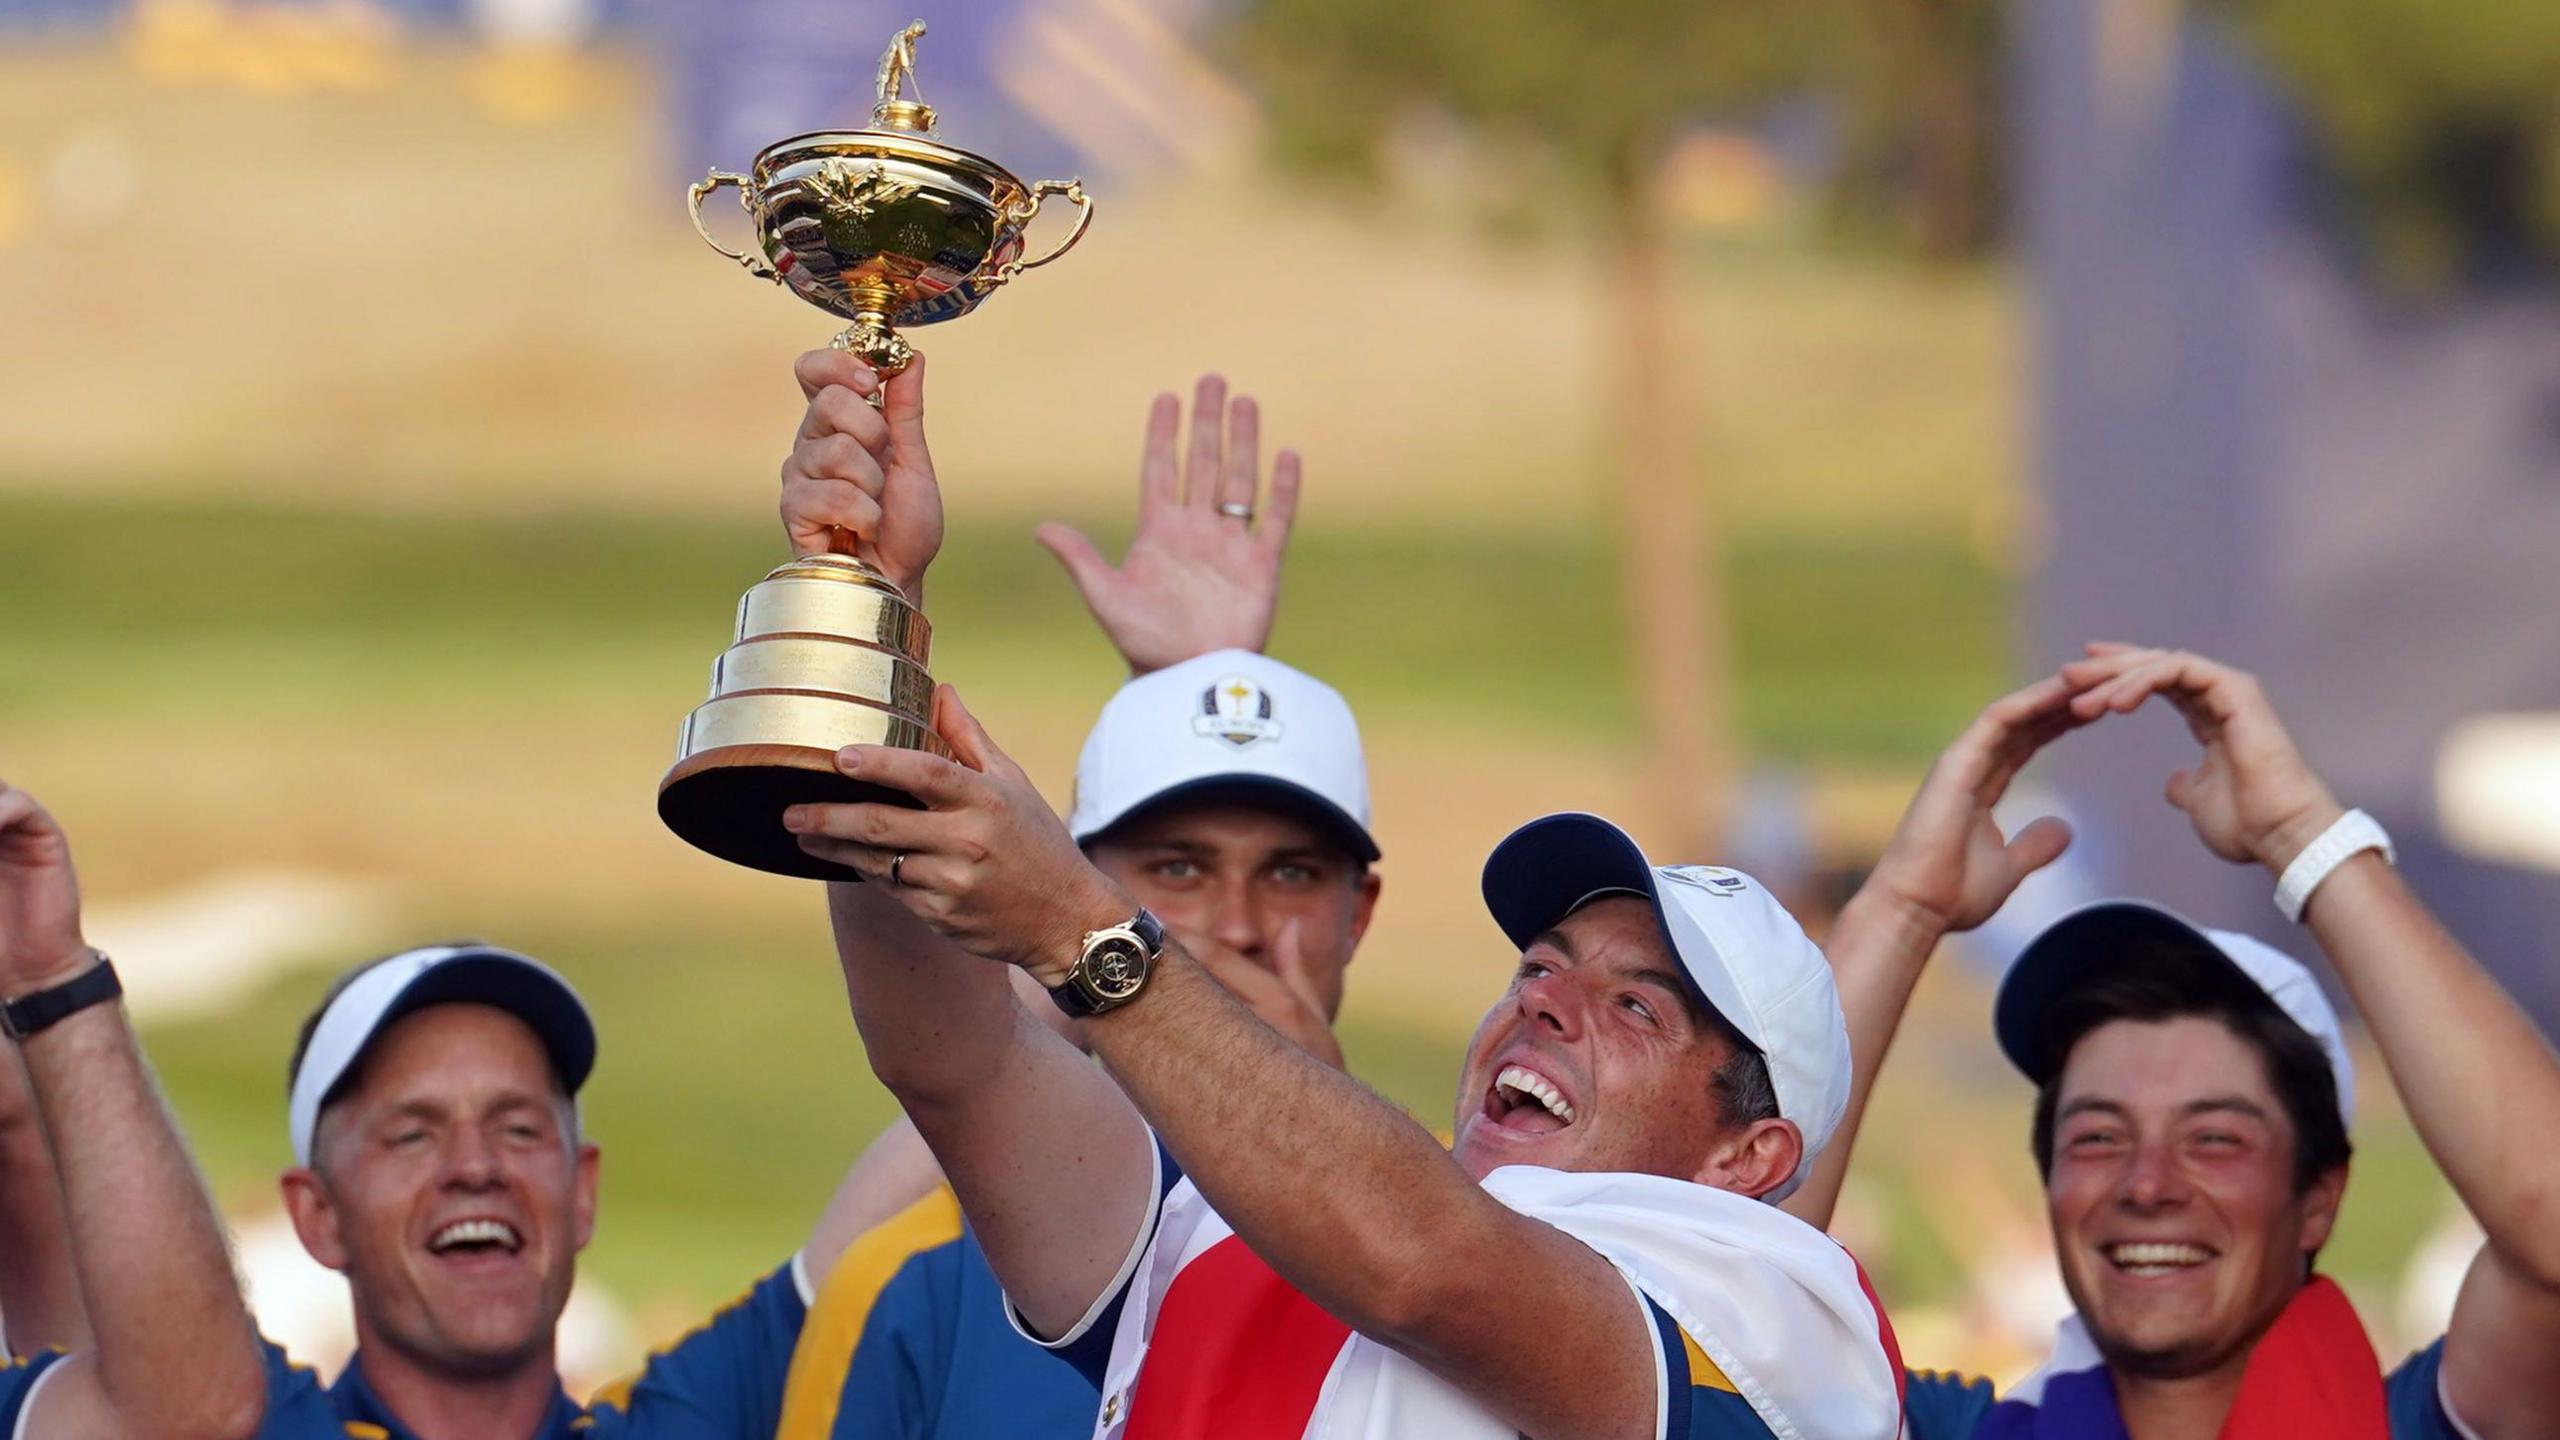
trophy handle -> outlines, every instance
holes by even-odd
[[[694,183],[688,190],[688,208],[695,229],[709,247],[737,263],[755,278],[769,280],[776,279],[776,271],[763,257],[725,247],[711,234],[701,213],[701,203],[714,191],[723,186],[737,186],[741,209],[747,213],[752,223],[755,217],[748,203],[749,177],[713,169],[702,180]]]
[[[1014,279],[1026,270],[1045,265],[1061,257],[1076,245],[1089,227],[1093,214],[1092,202],[1077,179],[1064,182],[1042,180],[1030,187],[1028,207],[1020,213],[1021,224],[1027,227],[1040,211],[1042,199],[1051,195],[1063,196],[1079,208],[1079,214],[1069,233],[1051,250],[1035,259],[1014,259],[999,266],[989,277],[992,284],[1001,285]]]

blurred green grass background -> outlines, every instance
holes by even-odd
[[[0,674],[0,720],[39,724],[104,712],[245,720],[308,715],[315,704],[345,716],[595,703],[664,685],[667,661],[726,643],[720,601],[774,560],[773,528],[758,514],[727,521],[649,514],[415,515],[16,493],[0,479],[0,608],[11,618],[10,663]],[[1582,526],[1514,536],[1315,524],[1292,549],[1274,648],[1380,712],[1625,739],[1631,721],[1617,588],[1605,540]],[[1756,756],[1802,764],[1921,765],[2003,680],[2009,586],[1968,548],[1943,535],[1743,536],[1728,546],[1745,742]],[[1038,514],[957,523],[933,578],[938,654],[944,668],[992,670],[1027,688],[1063,678],[1084,689],[1115,660],[1059,570],[1027,540]],[[1090,528],[1115,550],[1126,516],[1094,516]]]

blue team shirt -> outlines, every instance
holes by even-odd
[[[64,1351],[48,1350],[30,1357],[0,1356],[0,1435],[16,1435],[21,1424],[24,1412],[42,1377],[53,1367],[66,1358]]]
[[[945,1186],[853,1242],[824,1283],[794,1359],[777,1440],[1087,1440],[1100,1402],[1099,1389],[1068,1364],[1016,1334],[1006,1317],[1001,1288]]]
[[[789,1361],[807,1313],[792,1267],[785,1264],[699,1328],[652,1356],[637,1375],[604,1391],[587,1407],[557,1391],[534,1440],[758,1440],[775,1434]],[[313,1371],[290,1363],[279,1348],[268,1343],[269,1407],[260,1440],[415,1440],[364,1380],[361,1352],[351,1360],[335,1385],[323,1386]],[[0,1404],[0,1417],[15,1413]]]
[[[1908,1373],[1907,1410],[1909,1440],[1971,1440],[1997,1401],[1991,1381],[1938,1372],[1916,1371]],[[2441,1337],[2409,1358],[2385,1378],[2386,1404],[2391,1440],[2464,1440],[2442,1404],[2439,1382],[2444,1341]]]

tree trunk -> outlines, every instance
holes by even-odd
[[[1647,758],[1639,829],[1658,853],[1686,860],[1712,860],[1721,841],[1733,769],[1730,733],[1731,694],[1719,551],[1703,532],[1704,482],[1695,463],[1688,409],[1694,392],[1681,381],[1678,282],[1661,206],[1659,166],[1636,167],[1615,211],[1614,258],[1603,280],[1611,307],[1609,421],[1615,443],[1615,521],[1621,537],[1623,596],[1629,626],[1631,678],[1639,703]]]

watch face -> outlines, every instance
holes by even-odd
[[[1106,1002],[1124,1000],[1135,994],[1144,983],[1147,973],[1146,956],[1142,947],[1130,938],[1112,936],[1097,941],[1086,957],[1086,975],[1093,991]]]

